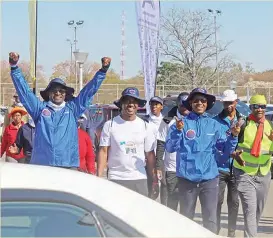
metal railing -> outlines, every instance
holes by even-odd
[[[98,91],[94,96],[93,103],[97,103],[108,104],[112,102],[120,97],[123,90],[128,87],[137,87],[140,92],[140,96],[144,98],[145,92],[143,83],[138,85],[132,84],[103,84]],[[273,102],[272,94],[273,88],[265,84],[264,87],[257,87],[255,88],[247,86],[236,86],[236,92],[242,101],[248,101],[250,96],[257,93],[265,95],[269,104]],[[189,85],[156,85],[156,95],[161,97],[165,97],[168,95],[177,95],[183,91],[189,91],[193,88]],[[9,105],[12,103],[13,97],[15,91],[14,87],[12,83],[3,83],[0,87],[0,105]],[[213,94],[217,94],[218,91],[217,86],[213,87],[209,86],[205,88],[207,88],[209,93]],[[220,86],[220,93],[229,88],[229,86]],[[38,91],[45,89],[40,87],[38,83]],[[70,85],[68,86],[74,87],[74,85]],[[30,87],[33,86],[29,83]],[[77,91],[75,94],[77,95]]]

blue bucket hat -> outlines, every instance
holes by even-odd
[[[207,106],[206,111],[212,108],[216,100],[216,97],[214,95],[208,94],[206,90],[202,88],[196,88],[194,89],[193,89],[187,99],[184,103],[185,108],[190,111],[192,111],[192,106],[191,108],[190,102],[196,94],[200,94],[207,98]]]
[[[157,96],[155,96],[151,98],[149,102],[151,105],[151,102],[157,102],[161,104],[162,106],[163,104],[163,99]]]
[[[117,107],[121,108],[121,102],[123,98],[123,97],[128,96],[132,97],[138,100],[139,107],[144,107],[147,101],[143,99],[140,98],[139,94],[139,90],[137,88],[133,87],[129,87],[123,90],[121,98],[118,100],[114,101],[114,103]]]
[[[48,93],[51,88],[57,85],[59,85],[63,86],[66,90],[66,96],[65,101],[68,101],[73,98],[74,90],[73,88],[67,86],[65,82],[62,79],[58,78],[54,78],[56,79],[52,79],[45,90],[41,91],[40,92],[41,97],[46,101],[49,101],[49,97]]]

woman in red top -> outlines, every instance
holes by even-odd
[[[90,137],[87,132],[86,132],[83,130],[78,126],[78,137],[79,144],[80,164],[80,170],[94,175],[96,174],[95,161],[95,156],[92,142]],[[81,123],[82,118],[81,117],[78,121],[78,125]]]
[[[26,115],[27,113],[25,110],[19,107],[14,107],[8,116],[12,118],[12,122],[6,127],[2,138],[1,147],[1,158],[6,151],[6,160],[9,162],[15,162],[24,163],[24,157],[23,150],[18,154],[13,154],[9,152],[9,147],[13,145],[15,142],[17,134],[19,129],[24,123],[22,120],[22,116]]]

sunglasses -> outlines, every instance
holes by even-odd
[[[266,109],[266,105],[252,104],[254,105],[251,105],[252,110],[253,109],[257,109],[261,108],[262,109]]]
[[[54,94],[58,92],[62,93],[60,94],[65,94],[66,92],[66,90],[64,89],[56,89],[58,88],[50,90],[50,92],[54,93]]]
[[[205,98],[195,98],[195,100],[194,98],[192,102],[195,103],[199,103],[200,102],[204,104],[205,103],[207,103],[207,99]]]

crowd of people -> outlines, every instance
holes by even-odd
[[[257,237],[258,225],[266,202],[271,180],[271,156],[273,152],[273,127],[270,121],[265,119],[266,100],[263,95],[253,95],[250,100],[251,115],[244,117],[236,108],[238,97],[234,90],[226,90],[222,94],[223,111],[213,118],[205,112],[214,106],[216,98],[204,89],[198,87],[190,92],[182,92],[177,96],[176,105],[164,117],[161,113],[163,109],[163,99],[157,96],[151,98],[148,103],[140,97],[139,90],[134,87],[126,88],[122,93],[120,99],[113,103],[121,110],[119,115],[109,120],[104,124],[100,139],[99,150],[96,157],[92,143],[94,137],[87,131],[87,117],[85,111],[90,100],[97,91],[105,78],[110,65],[111,59],[107,57],[102,58],[102,67],[80,92],[77,97],[73,96],[75,90],[67,86],[64,81],[58,78],[51,80],[47,88],[39,93],[45,101],[40,101],[31,91],[21,71],[17,65],[20,55],[10,52],[11,77],[17,93],[14,97],[14,104],[9,111],[1,143],[1,157],[6,152],[6,161],[58,167],[77,170],[103,177],[107,168],[107,179],[152,199],[160,198],[161,203],[193,220],[198,197],[201,204],[203,226],[219,235],[221,228],[221,208],[224,200],[225,190],[227,186],[228,224],[228,236],[234,238],[240,198],[244,216],[245,237]],[[138,107],[150,107],[150,114],[140,118],[137,114]]]

